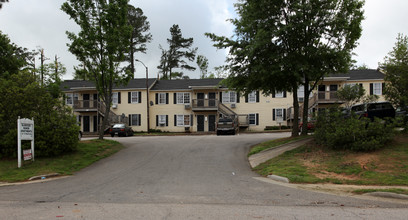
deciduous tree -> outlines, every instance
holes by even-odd
[[[108,116],[111,110],[110,108],[112,100],[112,89],[115,84],[126,84],[132,75],[130,71],[126,71],[121,67],[126,60],[125,54],[129,52],[129,48],[132,29],[128,21],[128,0],[69,0],[62,5],[61,9],[69,15],[80,27],[79,33],[67,32],[68,38],[72,41],[69,45],[69,51],[74,54],[83,65],[90,79],[95,82],[99,96],[106,106],[104,115]],[[99,138],[103,139],[103,129],[108,126],[108,117],[103,118],[102,128],[99,133]]]
[[[401,108],[408,112],[408,37],[401,34],[398,34],[397,41],[392,51],[384,58],[384,62],[380,64],[380,68],[385,72],[385,89],[384,93],[387,99],[391,102],[396,106]]]
[[[235,34],[232,38],[222,37],[207,33],[206,35],[216,42],[215,46],[219,48],[228,48],[230,53],[227,59],[230,75],[226,82],[229,87],[245,91],[261,90],[267,94],[285,90],[293,92],[295,114],[292,135],[296,136],[298,112],[297,89],[300,85],[304,85],[304,97],[308,97],[317,84],[325,74],[343,72],[347,71],[351,62],[351,51],[357,44],[357,40],[361,34],[361,21],[363,17],[363,0],[279,0],[275,1],[263,0],[241,0],[236,5],[238,18],[231,20],[235,27]],[[303,111],[303,121],[307,121],[308,113],[308,99],[305,99]],[[303,123],[303,132],[307,132],[307,123]]]

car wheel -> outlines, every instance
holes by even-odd
[[[111,134],[111,137],[114,137],[114,134]]]

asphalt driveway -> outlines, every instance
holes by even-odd
[[[22,185],[0,187],[0,208],[2,202],[43,204],[66,203],[101,204],[182,204],[256,206],[334,207],[369,208],[377,207],[384,208],[407,208],[407,205],[379,201],[365,200],[306,191],[260,181],[258,174],[251,171],[246,155],[250,146],[260,142],[290,135],[289,133],[267,134],[243,134],[236,136],[169,136],[112,138],[124,144],[126,148],[109,158],[102,160],[70,177],[47,182]]]

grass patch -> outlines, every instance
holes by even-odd
[[[408,195],[408,190],[404,189],[395,188],[391,188],[389,189],[361,189],[352,191],[353,193],[358,194],[362,194],[374,192],[387,192],[401,194]]]
[[[264,150],[276,147],[287,143],[304,139],[309,137],[311,136],[300,136],[296,137],[292,137],[277,139],[261,143],[252,147],[251,148],[248,154],[248,157],[252,155],[260,152]]]
[[[52,158],[36,158],[34,162],[24,162],[22,168],[17,168],[17,159],[0,160],[0,181],[7,182],[16,182],[28,180],[30,177],[54,173],[58,173],[62,175],[72,175],[73,173],[82,169],[101,159],[105,158],[115,153],[124,148],[120,143],[110,140],[92,140],[88,141],[81,141],[79,144],[76,152]]]
[[[319,146],[314,143],[310,143],[293,150],[289,151],[258,166],[253,169],[261,175],[266,176],[272,174],[287,177],[291,182],[298,183],[325,183],[344,184],[367,185],[395,185],[408,186],[408,134],[403,135],[399,135],[384,148],[373,152],[357,152],[337,150],[332,150],[323,146]]]

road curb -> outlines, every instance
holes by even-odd
[[[53,173],[49,174],[37,176],[34,176],[28,179],[30,181],[36,180],[49,178],[51,177],[55,177],[61,175],[58,173]]]
[[[370,193],[365,193],[364,195],[379,197],[387,198],[400,199],[404,200],[408,200],[408,195],[394,193],[388,192],[372,192]]]
[[[269,178],[273,180],[285,183],[290,183],[290,182],[288,178],[275,175],[268,175],[267,178]]]

